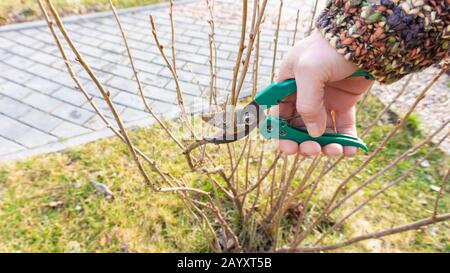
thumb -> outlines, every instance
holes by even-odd
[[[319,137],[324,133],[326,128],[327,114],[324,104],[324,88],[326,80],[325,74],[321,72],[320,66],[301,63],[295,68],[295,76],[297,84],[297,98],[296,107],[304,122],[309,134],[313,137]]]

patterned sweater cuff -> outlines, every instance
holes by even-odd
[[[381,83],[392,83],[411,73],[422,70],[449,57],[450,24],[449,7],[449,0],[330,0],[317,21],[317,26],[323,35],[338,52],[372,74]]]

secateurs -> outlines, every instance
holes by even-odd
[[[266,116],[264,111],[281,103],[283,99],[297,91],[296,81],[292,79],[282,82],[277,82],[272,84],[256,95],[254,100],[241,109],[231,112],[226,111],[214,114],[210,117],[205,119],[209,122],[213,122],[215,126],[223,128],[223,133],[219,135],[203,137],[206,143],[222,144],[234,142],[245,137],[253,130],[258,127],[260,132],[265,138],[272,139],[282,139],[291,140],[300,143],[310,140],[317,142],[322,146],[332,143],[337,143],[346,146],[354,146],[368,152],[368,149],[364,141],[357,137],[349,135],[336,133],[324,133],[321,137],[314,138],[309,135],[306,129],[293,126],[289,124],[288,119],[272,116]],[[372,80],[374,78],[366,71],[361,69],[354,73],[351,77],[358,77],[362,76]]]

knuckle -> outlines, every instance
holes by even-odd
[[[319,107],[315,106],[315,105],[303,102],[302,103],[298,103],[296,109],[297,107],[297,111],[301,116],[306,118],[311,117],[315,117],[317,114],[319,110]]]
[[[297,59],[296,66],[296,68],[306,72],[307,71],[315,70],[316,69],[323,66],[323,64],[320,58],[312,58],[308,56],[306,57],[305,57]]]

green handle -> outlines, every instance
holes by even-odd
[[[256,95],[255,100],[259,105],[267,109],[277,105],[285,98],[290,95],[297,91],[297,87],[295,79],[291,79],[281,82],[277,82],[273,83],[258,94]],[[364,77],[369,80],[374,80],[373,76],[370,73],[363,69],[359,69],[350,76],[352,77]]]
[[[305,129],[291,126],[283,119],[271,116],[267,116],[265,120],[260,129],[261,134],[266,138],[271,139],[280,139],[291,140],[296,142],[301,143],[305,141],[313,141],[317,142],[322,146],[324,146],[332,143],[336,143],[340,144],[344,146],[352,146],[357,147],[367,152],[369,151],[364,141],[357,137],[349,135],[344,134],[332,133],[325,133],[321,136],[317,138],[311,137]]]
[[[267,109],[277,105],[285,98],[290,95],[296,92],[297,88],[295,79],[291,79],[281,82],[277,82],[273,83],[256,95],[255,100],[259,105]]]

